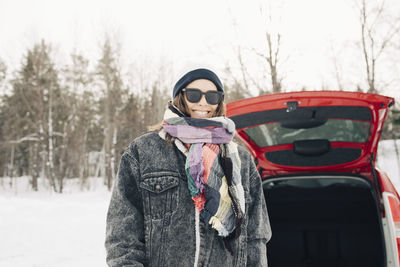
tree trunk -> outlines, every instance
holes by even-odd
[[[56,178],[54,174],[54,161],[53,152],[54,154],[53,145],[53,130],[52,109],[52,91],[50,86],[49,93],[49,102],[48,123],[48,132],[49,130],[48,139],[48,160],[47,164],[48,170],[48,176],[53,186],[54,191],[57,192],[57,188],[55,180]]]
[[[116,127],[114,127],[113,139],[111,151],[112,158],[111,159],[111,165],[112,179],[113,180],[116,174],[115,168],[116,154],[117,137],[118,131]],[[112,180],[111,182],[112,185]]]
[[[8,173],[10,180],[10,187],[14,186],[13,185],[14,168],[14,164],[15,150],[15,143],[12,143],[11,146],[11,151],[9,167],[8,169],[9,169]]]
[[[38,152],[38,144],[36,141],[34,144],[29,146],[29,174],[31,178],[31,182],[32,190],[34,191],[38,191],[38,178],[39,174],[38,165],[39,167],[38,161],[39,157]]]
[[[108,189],[111,190],[112,176],[111,162],[112,158],[111,152],[112,146],[112,132],[113,134],[111,122],[107,125],[105,137],[104,156],[105,182],[107,186]]]
[[[88,157],[86,149],[87,141],[88,130],[86,128],[83,140],[83,143],[81,151],[81,156],[80,154],[81,159],[79,167],[80,182],[80,186],[82,190],[87,183],[88,174],[89,172]]]

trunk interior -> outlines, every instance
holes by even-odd
[[[267,249],[269,267],[318,267],[366,266],[381,267],[386,266],[385,256],[384,237],[376,198],[370,182],[362,177],[308,176],[298,177],[283,177],[264,180],[263,188],[269,213],[272,231],[272,236]]]

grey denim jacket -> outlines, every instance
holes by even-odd
[[[173,145],[169,145],[154,132],[141,136],[134,140],[121,158],[118,176],[115,182],[107,216],[106,238],[105,243],[107,254],[107,262],[110,267],[123,266],[152,266],[156,267],[171,266],[194,266],[196,246],[195,213],[195,208],[187,187],[187,179],[184,168],[185,156]],[[231,242],[233,255],[226,249],[222,238],[218,236],[217,232],[208,225],[200,221],[199,233],[200,237],[200,251],[198,261],[198,266],[267,266],[266,245],[271,236],[271,230],[260,178],[249,152],[239,146],[239,154],[241,161],[241,168],[242,182],[245,192],[246,216],[242,225],[241,234],[238,238]]]

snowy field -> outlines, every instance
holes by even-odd
[[[51,193],[42,188],[40,192],[28,192],[27,178],[20,178],[13,190],[9,189],[8,178],[0,187],[0,267],[55,267],[106,266],[105,259],[104,239],[105,233],[105,218],[110,195],[105,186],[101,186],[102,179],[97,179],[98,184],[92,181],[92,187],[82,192],[77,185],[71,184],[64,194]]]
[[[106,266],[105,259],[104,239],[105,231],[105,217],[110,195],[100,179],[90,180],[91,187],[81,191],[77,180],[70,180],[63,194],[52,193],[41,183],[39,192],[30,192],[26,177],[15,179],[11,189],[8,178],[0,178],[0,267],[77,267]],[[396,187],[400,189],[398,158],[397,160],[393,141],[385,141],[380,143],[378,157],[378,166],[388,173]],[[397,144],[400,149],[400,140]]]

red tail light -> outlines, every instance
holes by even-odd
[[[400,258],[400,200],[394,195],[390,193],[384,192],[383,197],[385,204],[386,212],[386,216],[389,230],[389,234],[393,248],[393,255],[394,261],[397,261],[394,266],[399,266]],[[388,208],[389,205],[389,210]]]

